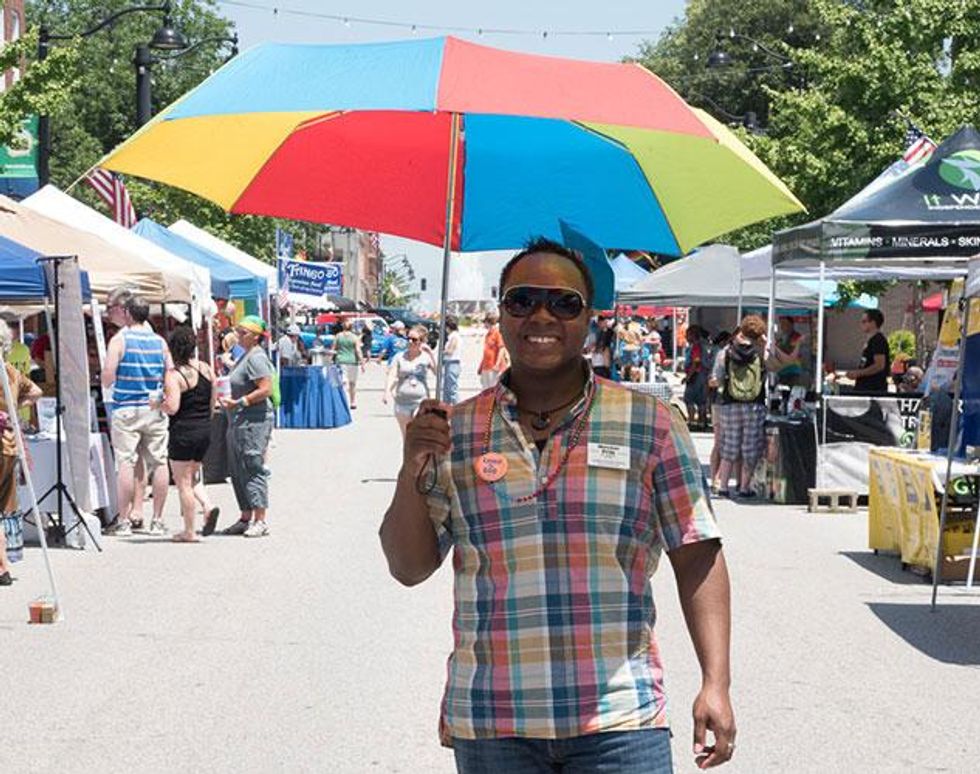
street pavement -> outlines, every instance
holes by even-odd
[[[333,431],[278,431],[271,455],[273,478],[270,537],[255,540],[216,536],[196,545],[177,545],[155,537],[104,538],[106,552],[53,550],[65,621],[48,627],[26,624],[28,603],[47,589],[40,551],[29,547],[13,587],[0,590],[0,641],[4,678],[0,694],[0,772],[451,772],[453,756],[436,742],[438,708],[451,639],[451,575],[449,563],[420,588],[404,589],[389,578],[376,535],[400,460],[400,437],[389,407],[381,405],[382,369],[372,365],[365,377],[354,424]],[[872,555],[866,548],[866,514],[810,516],[797,507],[722,503],[716,504],[733,581],[733,695],[739,728],[737,755],[724,770],[738,772],[967,772],[977,770],[977,698],[980,694],[980,594],[942,587],[939,613],[929,613],[929,585],[899,570],[897,558]],[[698,670],[666,558],[654,582],[659,608],[659,631],[672,710],[676,772],[692,772],[690,704],[698,687]],[[236,515],[229,485],[210,488],[222,510],[222,526]],[[473,338],[464,374],[464,394],[476,390]],[[178,525],[176,494],[172,491],[166,510],[172,529]],[[697,441],[706,458],[708,437]]]

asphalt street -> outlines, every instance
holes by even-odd
[[[106,552],[53,550],[65,620],[49,627],[26,624],[28,603],[47,589],[39,549],[29,548],[13,587],[0,589],[0,640],[4,677],[0,695],[0,772],[451,772],[453,756],[436,742],[438,709],[451,639],[451,569],[448,564],[423,586],[405,589],[389,578],[376,535],[400,460],[400,437],[389,407],[380,404],[381,368],[372,365],[365,377],[354,424],[332,431],[278,431],[274,440],[271,536],[257,540],[216,536],[196,545],[178,545],[156,537],[105,538]],[[737,754],[725,770],[733,772],[965,772],[977,770],[976,702],[980,692],[980,593],[943,587],[939,613],[929,613],[929,585],[899,570],[897,558],[873,556],[866,548],[866,514],[809,516],[800,508],[724,502],[716,504],[734,585],[733,695],[739,728]],[[698,686],[698,671],[666,559],[654,581],[673,723],[676,771],[692,772],[690,707]],[[225,525],[235,516],[230,485],[212,487]],[[178,526],[176,493],[172,491],[166,510],[171,528]],[[465,393],[477,387],[471,362],[464,377]]]

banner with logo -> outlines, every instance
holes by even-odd
[[[17,198],[23,198],[35,192],[38,187],[37,163],[38,159],[38,116],[32,116],[23,121],[15,142],[8,146],[0,146],[0,193]]]
[[[316,308],[327,305],[327,295],[340,295],[342,286],[342,263],[336,263],[299,261],[280,258],[278,262],[278,276],[280,289],[285,289],[289,302]]]

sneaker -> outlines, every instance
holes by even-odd
[[[250,522],[239,519],[229,527],[225,528],[221,533],[225,535],[242,535],[246,533],[250,526]]]
[[[152,520],[149,529],[149,535],[162,536],[169,534],[167,529],[163,522],[158,520]]]
[[[8,586],[12,585],[13,580],[8,570],[3,573],[4,574],[0,574],[0,586]]]
[[[265,521],[253,521],[244,533],[244,537],[258,537],[267,536],[269,533],[269,528]]]
[[[132,528],[130,521],[121,517],[117,517],[115,521],[103,530],[103,534],[113,536],[118,536],[123,537],[133,535]]]

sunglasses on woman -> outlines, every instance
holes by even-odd
[[[421,339],[417,337],[408,337],[408,342],[411,343],[420,343]]]
[[[567,321],[577,318],[586,308],[586,302],[581,293],[576,290],[567,288],[522,285],[507,288],[500,305],[509,315],[519,318],[528,317],[544,306],[557,319]]]

